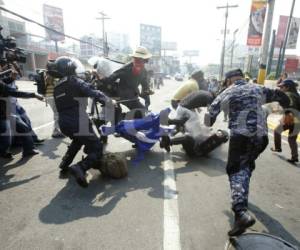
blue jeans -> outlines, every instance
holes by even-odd
[[[23,152],[27,152],[32,150],[33,148],[34,150],[34,144],[32,136],[32,131],[30,127],[21,119],[22,118],[18,116],[12,118],[12,122],[15,122],[16,126],[16,130],[12,132],[17,132],[12,134],[14,135],[12,136],[16,136],[21,140],[23,151]]]
[[[32,127],[30,119],[27,114],[25,110],[22,106],[18,105],[17,104],[16,109],[17,113],[25,124],[28,126],[31,131],[32,136],[34,141],[36,141],[38,138],[36,134],[32,129]]]

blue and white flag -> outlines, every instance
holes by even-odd
[[[102,134],[105,135],[116,133],[133,143],[135,143],[138,151],[138,158],[142,159],[145,152],[150,150],[154,145],[161,137],[161,136],[169,134],[173,131],[173,127],[167,126],[161,126],[160,122],[163,116],[167,117],[171,111],[168,107],[168,109],[163,110],[158,114],[151,113],[143,118],[139,119],[127,120],[123,120],[118,123],[115,127],[111,127],[104,125],[100,127]]]

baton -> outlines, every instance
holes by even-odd
[[[120,103],[133,101],[140,100],[136,98],[132,98],[134,99],[127,99],[116,101],[116,103]]]

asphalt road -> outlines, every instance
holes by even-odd
[[[229,185],[225,171],[228,144],[225,144],[204,158],[190,159],[179,146],[172,148],[172,152],[168,154],[161,150],[157,144],[138,164],[133,163],[135,152],[127,141],[121,138],[110,138],[106,151],[122,152],[127,156],[129,167],[129,177],[122,180],[112,180],[103,178],[94,170],[90,171],[90,186],[86,189],[80,188],[72,178],[64,180],[58,178],[58,164],[70,141],[66,139],[54,139],[50,137],[52,130],[52,114],[50,108],[35,100],[20,100],[30,116],[39,136],[47,139],[44,145],[37,148],[41,154],[22,162],[20,149],[14,149],[14,160],[9,162],[0,159],[0,235],[1,249],[65,249],[138,250],[142,249],[185,250],[212,250],[223,249],[227,239],[227,232],[233,219],[230,207]],[[285,158],[289,157],[288,145],[284,144],[282,155],[271,153],[268,147],[259,159],[251,181],[250,200],[250,210],[257,219],[257,223],[249,230],[269,233],[282,238],[300,247],[300,168],[286,162]],[[166,79],[164,87],[157,91],[152,98],[152,111],[158,111],[170,105],[169,100],[173,92],[181,83]],[[31,90],[35,88],[31,82],[22,82],[19,88],[23,90]],[[226,128],[221,114],[214,128]],[[82,158],[79,153],[77,159]]]

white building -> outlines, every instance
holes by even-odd
[[[129,42],[129,35],[127,34],[119,33],[115,33],[111,32],[107,34],[108,47],[109,47],[111,51],[128,53],[127,52],[128,48],[130,47]]]
[[[89,43],[86,43],[80,42],[80,54],[82,58],[86,58],[87,59],[93,56],[99,56],[103,54],[102,47],[102,39],[98,38],[94,35],[90,35],[86,36],[81,37],[81,40],[88,42]]]

